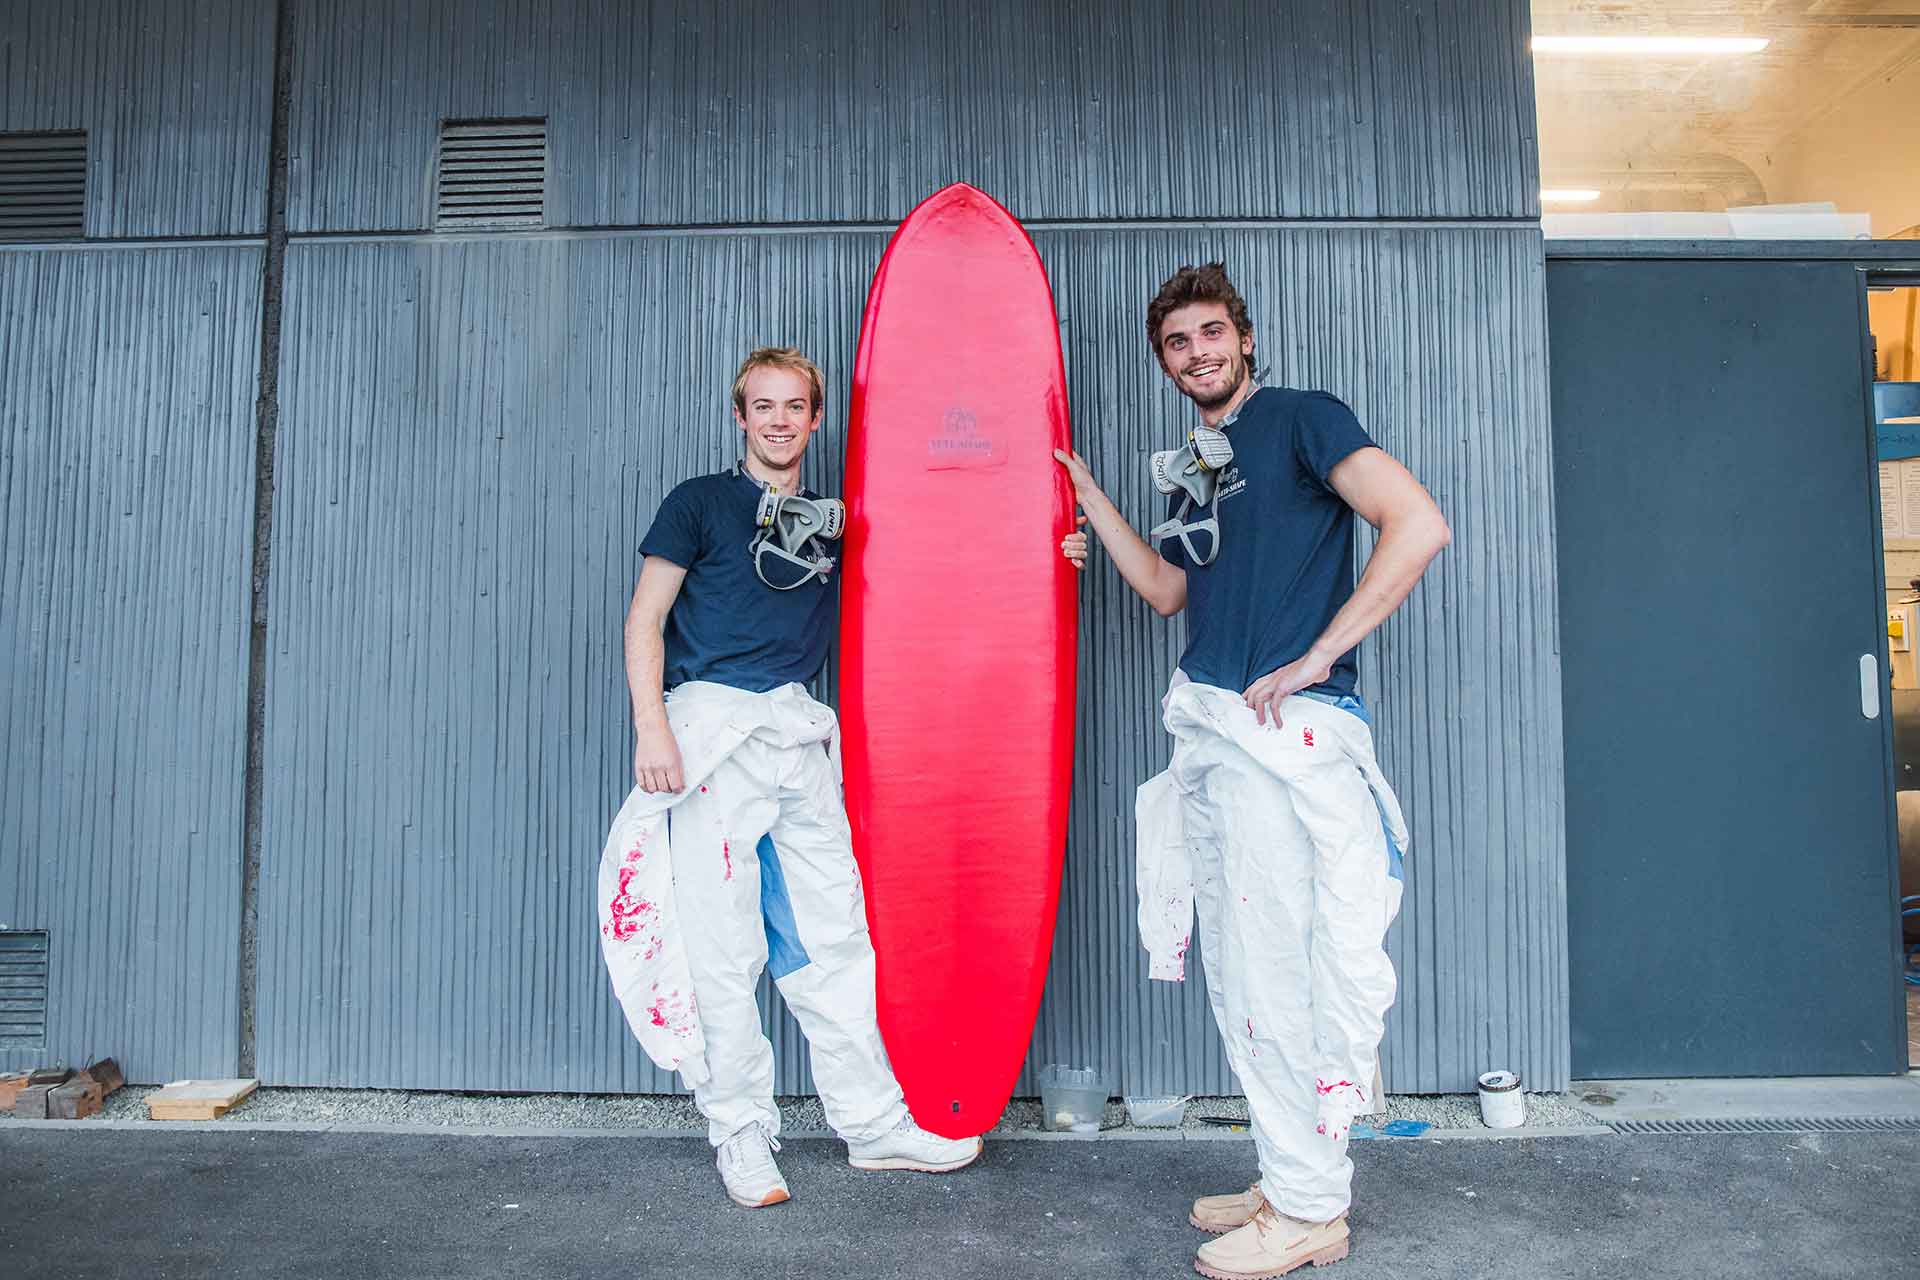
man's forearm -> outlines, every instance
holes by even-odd
[[[1185,604],[1184,580],[1172,581],[1177,572],[1131,526],[1104,492],[1096,487],[1078,494],[1081,507],[1103,547],[1129,586],[1163,617],[1177,613]]]
[[[1423,513],[1385,526],[1350,599],[1336,614],[1308,654],[1328,666],[1364,640],[1404,601],[1436,555],[1450,542],[1450,531],[1436,510],[1430,515]]]
[[[661,624],[657,621],[643,616],[636,610],[630,610],[626,623],[624,638],[625,662],[635,726],[665,722],[665,713],[663,692],[664,642]]]

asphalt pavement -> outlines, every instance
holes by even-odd
[[[0,1127],[0,1275],[18,1280],[112,1277],[502,1277],[903,1277],[979,1280],[1187,1276],[1199,1236],[1184,1219],[1192,1195],[1243,1188],[1254,1175],[1249,1141],[995,1141],[975,1167],[946,1177],[851,1170],[836,1142],[788,1141],[780,1157],[795,1199],[772,1209],[739,1211],[723,1198],[707,1144],[698,1139],[637,1136],[496,1136],[187,1128],[97,1129],[78,1124]],[[1313,1280],[1373,1277],[1920,1277],[1920,1133],[1593,1136],[1482,1141],[1380,1140],[1358,1144],[1352,1256]]]

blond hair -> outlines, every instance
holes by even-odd
[[[823,378],[819,367],[796,347],[762,347],[752,351],[741,363],[732,384],[732,402],[736,411],[744,417],[746,410],[745,388],[749,375],[757,369],[780,369],[802,374],[808,379],[811,390],[811,408],[816,417],[822,410],[824,394]]]

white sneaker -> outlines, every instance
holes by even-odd
[[[903,1170],[936,1173],[950,1172],[966,1166],[978,1158],[984,1148],[982,1138],[949,1139],[925,1131],[907,1114],[892,1130],[878,1138],[849,1145],[849,1165],[862,1170]]]
[[[777,1140],[770,1138],[758,1124],[753,1124],[733,1134],[718,1148],[717,1165],[728,1195],[735,1204],[749,1208],[769,1206],[790,1200],[789,1190],[773,1158],[773,1151],[780,1149]]]

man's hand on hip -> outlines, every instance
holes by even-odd
[[[669,725],[663,716],[656,720],[636,721],[636,745],[634,759],[634,774],[636,786],[649,793],[679,793],[684,787],[681,755]]]
[[[1311,653],[1257,680],[1242,694],[1246,705],[1255,711],[1260,723],[1280,727],[1282,723],[1278,709],[1286,697],[1325,681],[1330,675],[1331,663],[1319,659]]]

